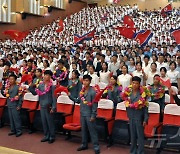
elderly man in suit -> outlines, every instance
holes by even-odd
[[[43,127],[44,134],[44,138],[40,141],[43,142],[47,142],[47,140],[49,144],[53,143],[55,140],[55,127],[53,117],[53,115],[56,110],[56,103],[57,101],[55,96],[54,95],[55,86],[52,83],[52,82],[51,78],[53,74],[50,70],[46,70],[44,73],[44,75],[43,82],[39,84],[40,85],[36,88],[32,86],[30,86],[29,91],[34,95],[39,95],[40,110],[42,123]]]

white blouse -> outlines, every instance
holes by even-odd
[[[95,74],[90,74],[90,73],[88,74],[92,77],[91,84],[89,85],[94,86],[99,83],[99,77],[94,73]]]
[[[99,79],[100,77],[100,82],[107,83],[108,85],[109,81],[109,76],[110,72],[109,71],[105,72],[100,71],[100,75]]]
[[[124,75],[125,74],[122,74],[118,76],[118,81],[122,86],[123,89],[121,90],[125,91],[123,90],[130,85],[131,80],[132,76],[128,74]]]
[[[178,83],[178,81],[177,81],[180,77],[180,73],[179,72],[175,70],[173,71],[169,70],[168,72],[167,70],[167,78],[168,76],[170,78],[170,82],[173,83]]]
[[[149,71],[147,75],[147,78],[146,85],[152,85],[153,83],[153,81],[154,75],[158,74],[159,76],[159,72],[157,71],[153,73],[154,72]]]
[[[143,75],[142,71],[138,71],[136,70],[131,74],[134,76],[139,76],[137,77],[141,78],[141,85],[143,85]]]

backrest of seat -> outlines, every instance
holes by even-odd
[[[148,111],[149,114],[148,125],[155,125],[159,123],[160,121],[160,107],[158,103],[153,102],[149,102],[149,106]]]
[[[5,106],[6,104],[6,97],[4,97],[0,92],[0,106]]]
[[[76,102],[73,114],[73,121],[72,119],[73,123],[80,124],[80,104],[77,104]]]
[[[124,102],[119,103],[117,104],[116,113],[115,120],[120,120],[129,121],[128,116],[127,118],[127,113],[126,108]]]
[[[169,104],[165,106],[164,112],[163,125],[171,125],[180,126],[180,106],[179,106],[175,104]]]
[[[113,101],[106,99],[101,99],[98,103],[97,115],[98,117],[102,117],[106,119],[108,119],[112,118],[114,106],[113,103]]]
[[[32,93],[25,93],[24,98],[22,105],[22,108],[29,109],[33,110],[31,109],[37,109],[38,102],[39,100],[39,96],[37,95],[32,95]]]
[[[165,104],[170,104],[170,95],[166,94],[165,95]]]
[[[171,88],[177,95],[178,93],[178,88],[174,86],[171,86]]]
[[[57,112],[67,113],[68,114],[72,113],[72,111],[74,103],[67,95],[60,95],[57,100]]]
[[[107,84],[102,82],[99,82],[98,84],[100,88],[101,89],[102,89],[106,88]]]

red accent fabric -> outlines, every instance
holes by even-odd
[[[66,113],[67,114],[71,114],[72,113],[73,105],[71,104],[69,104],[57,103],[57,112]]]
[[[73,131],[80,131],[81,130],[81,126],[77,124],[73,123],[67,123],[69,124],[64,124],[63,127],[65,129]]]
[[[38,102],[34,101],[35,102],[31,101],[24,100],[22,106],[22,108],[32,110],[36,110],[38,105]],[[33,123],[35,115],[35,111],[31,111],[30,113],[29,111],[30,123]]]
[[[0,106],[4,106],[3,107],[6,105],[6,98],[0,98]],[[3,113],[4,109],[5,108],[0,108],[0,118],[1,120]]]
[[[144,133],[146,137],[153,137],[155,135],[155,131],[157,126],[160,125],[160,121],[159,123],[160,119],[160,114],[159,113],[155,114],[157,113],[149,113],[149,115],[148,124],[145,126]]]
[[[171,125],[180,126],[180,116],[176,115],[164,114],[163,125]]]
[[[116,113],[115,120],[120,120],[129,121],[128,117],[127,116],[127,112],[123,110],[116,110]]]
[[[38,102],[28,101],[29,100],[24,100],[22,104],[22,108],[26,109],[33,110],[37,109]]]

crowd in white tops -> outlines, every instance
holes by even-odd
[[[133,76],[138,76],[142,78],[142,84],[147,85],[153,83],[153,75],[158,74],[165,80],[170,79],[172,84],[180,88],[180,52],[174,39],[171,35],[170,30],[171,28],[175,29],[180,27],[180,20],[179,9],[173,9],[172,13],[166,17],[163,17],[160,12],[162,10],[146,11],[140,11],[137,5],[132,6],[126,5],[128,6],[107,6],[91,8],[85,8],[78,12],[64,19],[64,30],[59,33],[55,31],[60,27],[58,25],[60,18],[50,24],[44,25],[31,31],[29,35],[21,42],[17,42],[14,40],[7,39],[4,41],[0,41],[0,59],[6,59],[11,63],[11,67],[20,69],[27,64],[24,60],[33,59],[36,66],[44,70],[50,69],[54,72],[56,68],[58,60],[62,58],[68,64],[67,68],[69,71],[69,78],[71,78],[72,70],[77,69],[82,74],[90,74],[93,78],[92,82],[95,84],[102,82],[108,84],[110,74],[117,75],[118,77],[118,81],[124,88],[130,84],[131,78]],[[153,32],[153,36],[148,43],[146,47],[140,48],[137,42],[132,39],[127,39],[119,34],[119,31],[114,27],[123,26],[123,17],[126,15],[131,16],[135,24],[136,31],[149,29]],[[81,36],[93,30],[94,28],[96,32],[94,38],[88,41],[84,41],[82,45],[74,45],[74,35],[77,34]],[[0,61],[0,69],[4,71],[4,66]],[[2,78],[2,71],[0,71],[0,81]],[[127,69],[122,66],[127,65]],[[92,64],[95,68],[91,67]],[[90,53],[90,57],[87,53]],[[48,60],[45,63],[44,60]],[[105,61],[108,65],[104,63]],[[142,67],[140,62],[142,62]]]

